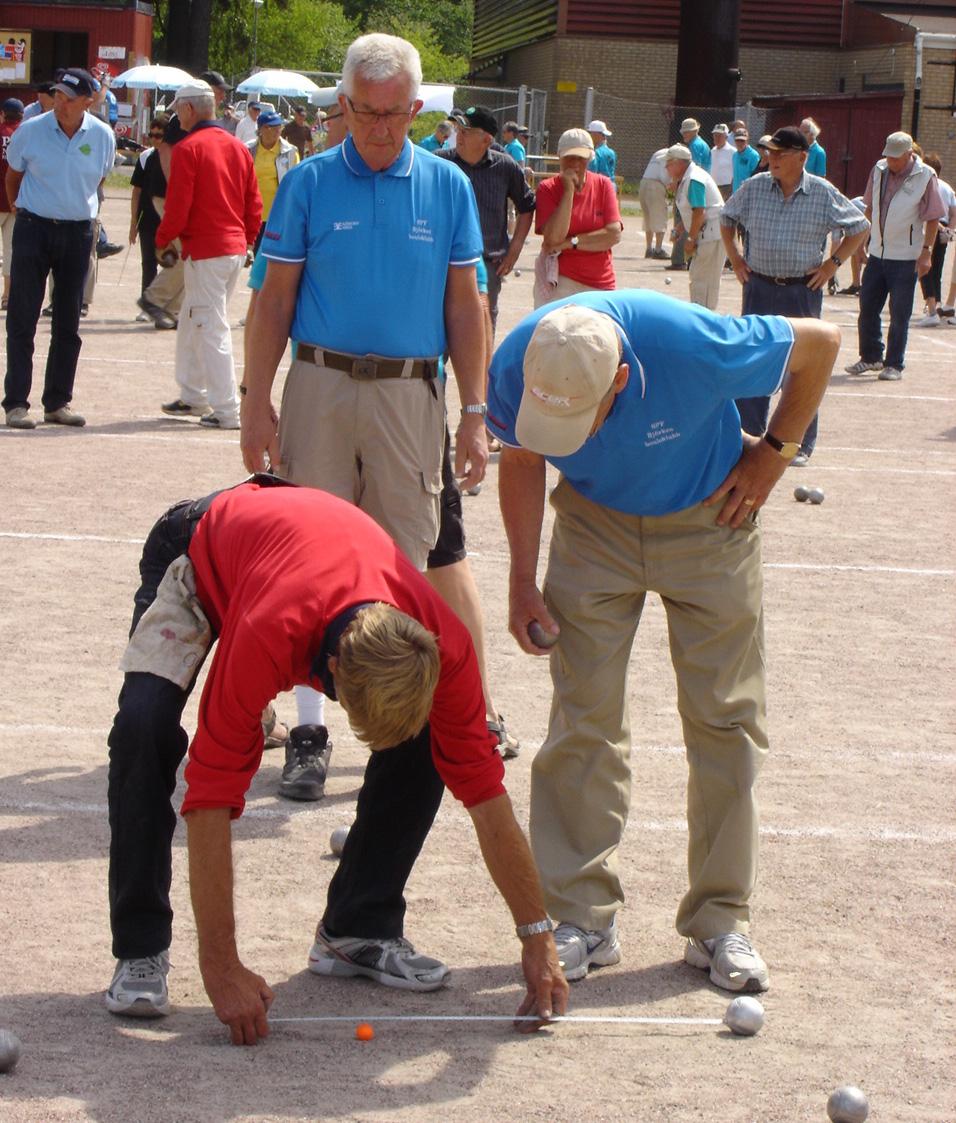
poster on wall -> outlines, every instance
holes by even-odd
[[[0,29],[0,83],[12,83],[23,84],[29,81],[31,44],[31,32],[23,30]]]
[[[99,46],[97,54],[96,69],[101,73],[108,73],[113,79],[127,68],[126,60],[127,48],[123,46]]]

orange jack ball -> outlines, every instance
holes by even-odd
[[[367,1023],[361,1023],[356,1027],[355,1034],[357,1039],[364,1042],[371,1041],[375,1036],[373,1027]]]

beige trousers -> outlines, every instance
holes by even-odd
[[[731,931],[746,931],[757,869],[758,819],[753,786],[767,751],[760,532],[754,520],[737,530],[715,526],[716,509],[697,506],[663,517],[627,516],[586,500],[563,479],[550,499],[556,513],[545,586],[545,599],[562,632],[549,660],[554,690],[548,735],[532,766],[530,834],[550,916],[589,930],[606,928],[624,899],[617,860],[631,800],[630,737],[626,676],[630,653],[647,591],[657,591],[665,607],[689,772],[687,799],[689,888],[680,905],[676,923],[680,934],[706,939]]]
[[[726,254],[721,240],[699,243],[696,251],[690,262],[689,273],[690,300],[712,310],[717,310],[721,277]]]
[[[438,379],[403,378],[360,381],[347,373],[296,359],[286,378],[280,411],[279,440],[284,475],[296,484],[319,487],[361,508],[389,533],[417,568],[424,571],[428,555],[438,536],[442,460],[445,434],[444,389]]]
[[[181,254],[181,243],[176,238],[172,244],[181,255],[172,267],[160,267],[155,278],[144,293],[144,299],[174,316],[178,316],[184,296],[184,264]]]
[[[551,291],[547,300],[540,300],[536,291],[535,295],[535,308],[557,301],[578,293],[596,291],[591,287],[560,275],[557,284]]]

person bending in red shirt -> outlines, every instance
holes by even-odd
[[[357,809],[309,956],[309,970],[322,975],[369,977],[388,986],[425,992],[442,986],[450,973],[444,964],[418,953],[403,936],[405,883],[433,821],[446,785],[470,812],[487,867],[515,920],[527,990],[517,1014],[537,1017],[520,1028],[535,1029],[566,1009],[568,988],[558,960],[534,862],[503,785],[503,763],[488,728],[476,655],[464,625],[382,529],[358,508],[321,491],[260,475],[230,490],[174,505],[155,525],[144,546],[129,645],[120,664],[126,675],[109,741],[110,905],[113,951],[119,962],[105,1001],[115,1014],[152,1017],[168,1013],[171,845],[176,818],[169,801],[189,739],[180,724],[183,708],[213,639],[218,640],[199,706],[198,727],[189,748],[182,813],[187,823],[190,883],[203,981],[217,1015],[236,1044],[253,1044],[266,1035],[272,992],[263,978],[244,966],[237,951],[232,894],[231,820],[240,816],[264,747],[260,711],[277,694],[305,682],[340,700],[358,737],[372,749]]]

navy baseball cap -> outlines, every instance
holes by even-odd
[[[59,75],[52,89],[63,93],[72,100],[78,97],[92,97],[99,88],[99,84],[87,70],[80,68],[67,68]]]
[[[23,102],[16,98],[8,98],[0,105],[0,109],[6,116],[22,116],[24,109]]]
[[[260,129],[267,127],[281,126],[283,123],[283,119],[279,112],[261,112],[256,122],[257,128]]]

